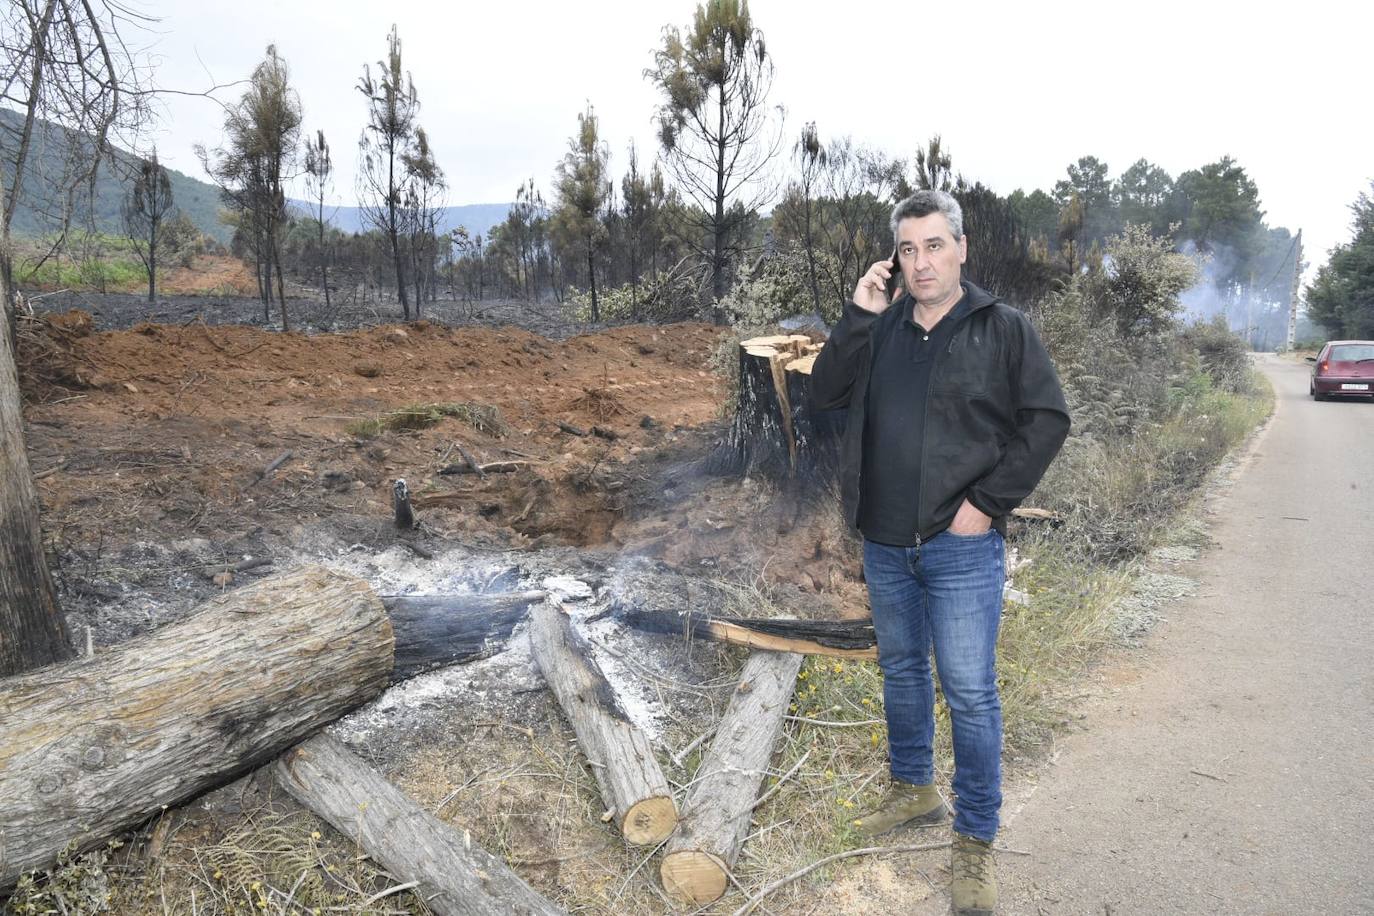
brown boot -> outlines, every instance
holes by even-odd
[[[894,780],[888,791],[875,808],[853,822],[854,829],[862,835],[871,837],[882,835],[903,827],[938,823],[948,814],[948,806],[934,785],[916,785]]]
[[[953,837],[952,850],[951,893],[954,916],[993,916],[997,901],[997,891],[994,854],[991,843],[956,833]]]

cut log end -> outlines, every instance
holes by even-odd
[[[621,826],[622,833],[627,842],[638,845],[656,845],[668,838],[678,823],[678,814],[675,803],[670,796],[659,796],[645,799],[633,805],[626,813]]]
[[[700,905],[708,904],[720,898],[727,888],[727,869],[724,862],[709,853],[698,850],[684,850],[667,854],[663,859],[660,872],[663,887],[674,898],[685,903]]]

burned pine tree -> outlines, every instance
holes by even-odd
[[[822,346],[806,335],[780,335],[750,338],[739,342],[737,395],[734,415],[727,436],[708,460],[708,470],[719,475],[762,476],[778,482],[798,482],[812,486],[832,480],[837,466],[838,434],[843,421],[835,412],[813,413],[808,404],[812,366]]]

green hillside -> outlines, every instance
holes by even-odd
[[[71,131],[41,121],[33,138],[30,159],[25,171],[23,195],[11,231],[20,236],[41,235],[55,228],[44,212],[54,208],[52,181],[59,174],[70,150]],[[120,207],[129,183],[121,176],[130,174],[137,160],[126,152],[115,150],[115,167],[105,164],[99,171],[93,203],[88,193],[79,193],[74,201],[76,225],[84,225],[88,214],[93,210],[95,229],[114,234],[123,234]],[[227,244],[232,231],[219,220],[219,192],[214,186],[168,168],[175,204],[205,234]],[[0,157],[8,174],[15,155],[22,118],[12,110],[0,109]]]

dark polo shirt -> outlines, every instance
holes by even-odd
[[[956,324],[970,311],[967,291],[952,309],[929,331],[913,321],[914,300],[906,295],[893,306],[905,309],[905,315],[886,338],[875,341],[867,400],[858,528],[868,540],[896,546],[913,546],[912,533],[918,513],[926,404],[936,355],[948,346]]]

